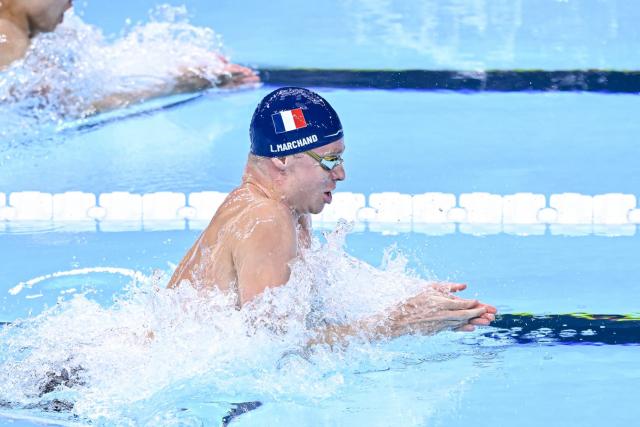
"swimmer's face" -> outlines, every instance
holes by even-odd
[[[326,204],[331,203],[332,199],[332,194],[336,187],[337,182],[346,179],[344,165],[340,165],[329,171],[323,169],[321,165],[310,156],[301,153],[294,156],[294,163],[291,168],[291,174],[293,178],[289,193],[289,200],[297,212],[302,213],[310,213],[315,214],[320,213]],[[335,156],[342,155],[345,149],[344,141],[341,139],[332,143],[312,150],[315,153],[321,156]]]
[[[54,31],[57,26],[63,21],[63,17],[65,12],[72,7],[73,0],[24,0],[26,10],[30,18],[33,29],[37,32],[49,32]]]

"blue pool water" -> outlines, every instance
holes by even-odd
[[[417,4],[400,0],[388,1],[368,0],[326,1],[294,6],[287,0],[264,2],[250,1],[244,9],[231,0],[219,0],[213,9],[207,0],[190,0],[186,2],[193,24],[210,26],[221,35],[234,61],[261,66],[362,69],[444,69],[467,70],[492,69],[604,69],[639,70],[640,58],[635,48],[640,40],[640,31],[636,24],[640,18],[640,11],[634,2],[590,0],[577,1],[547,0],[490,1],[424,0]],[[146,20],[149,9],[159,3],[153,0],[140,0],[121,8],[114,8],[108,3],[90,2],[86,9],[78,8],[88,22],[98,23],[107,34],[119,34],[127,18],[133,23]]]
[[[639,337],[613,344],[625,324],[637,328],[640,286],[638,207],[638,95],[571,93],[484,93],[319,89],[340,114],[345,127],[347,179],[337,190],[362,195],[365,205],[344,202],[344,214],[358,220],[344,237],[327,218],[317,218],[318,246],[310,256],[311,267],[296,267],[293,280],[276,294],[278,308],[290,317],[287,334],[274,334],[268,326],[246,329],[255,313],[242,314],[228,308],[223,295],[213,295],[204,303],[162,290],[167,277],[205,224],[186,217],[153,223],[145,212],[131,211],[115,220],[89,216],[85,205],[73,219],[46,211],[63,192],[80,192],[107,206],[101,197],[114,192],[145,196],[159,192],[186,198],[203,191],[228,192],[239,182],[248,147],[248,120],[256,104],[272,86],[231,91],[211,91],[201,96],[167,99],[85,120],[69,119],[15,132],[0,120],[12,139],[0,145],[0,215],[14,215],[0,224],[0,321],[18,324],[0,329],[0,425],[66,424],[119,425],[219,425],[236,403],[260,401],[263,405],[233,420],[230,426],[472,425],[597,425],[633,425],[640,413],[635,401],[640,378]],[[288,2],[255,3],[250,15],[228,2],[220,2],[213,11],[204,2],[190,1],[191,22],[218,30],[235,60],[259,66],[357,68],[591,68],[639,69],[636,20],[640,9],[629,2],[489,2],[422,2],[417,11],[401,2],[323,2],[284,14],[304,28],[294,40],[277,25]],[[308,310],[309,283],[316,283],[324,317],[345,322],[400,297],[415,287],[415,277],[469,283],[463,295],[495,304],[502,314],[549,316],[576,313],[628,316],[628,320],[573,330],[572,323],[530,333],[528,344],[487,328],[469,334],[445,333],[430,337],[411,336],[380,343],[353,342],[346,348],[319,348],[302,355],[300,340],[308,331],[295,317]],[[119,10],[94,1],[79,10],[86,21],[96,23],[115,39],[126,17],[142,21],[154,1],[140,1]],[[393,208],[396,202],[428,192],[455,198],[446,217],[436,224],[415,207],[408,220]],[[47,372],[78,368],[83,384],[38,397],[38,388]],[[527,201],[541,195],[543,203],[508,215],[508,196],[525,192]],[[73,413],[41,409],[54,398],[74,402]],[[23,195],[45,202],[27,204],[37,219],[20,219]],[[490,195],[474,205],[463,197],[480,192]],[[587,345],[579,337],[603,337]],[[603,209],[600,196],[613,194]],[[144,338],[153,329],[155,340]]]
[[[340,111],[348,139],[348,179],[340,185],[340,190],[367,193],[386,191],[413,193],[436,191],[456,193],[482,191],[500,194],[523,192],[543,193],[574,192],[587,194],[628,193],[640,197],[636,177],[640,169],[635,159],[638,152],[633,137],[640,133],[640,124],[635,118],[640,99],[635,95],[610,95],[583,93],[493,93],[467,94],[442,92],[354,90],[323,90]],[[248,148],[248,122],[257,100],[273,88],[266,88],[228,94],[212,93],[177,108],[97,127],[85,132],[68,132],[54,141],[42,140],[4,150],[0,185],[10,191],[41,191],[55,193],[78,190],[90,192],[127,191],[131,192],[229,190],[239,181]],[[54,174],[44,172],[43,167],[59,171]]]

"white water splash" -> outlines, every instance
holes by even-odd
[[[457,343],[458,335],[451,333],[430,337],[408,337],[388,342],[368,342],[356,337],[348,347],[330,348],[321,344],[308,349],[305,344],[325,322],[345,323],[375,313],[424,287],[426,283],[407,271],[402,255],[386,255],[386,269],[377,269],[348,255],[344,250],[345,226],[327,235],[326,245],[315,241],[303,260],[293,264],[291,280],[284,286],[270,289],[240,311],[235,309],[235,297],[216,291],[198,291],[188,285],[175,289],[165,289],[161,279],[132,274],[132,283],[106,308],[80,293],[31,319],[22,320],[0,330],[0,402],[18,409],[57,400],[73,403],[72,414],[97,425],[158,425],[158,421],[184,423],[187,418],[199,425],[220,424],[209,415],[195,416],[192,408],[220,401],[261,400],[267,408],[282,407],[297,425],[311,425],[317,412],[326,407],[347,425],[352,417],[376,415],[377,419],[391,423],[396,412],[366,407],[371,399],[385,399],[386,388],[393,387],[398,400],[420,398],[420,406],[404,408],[409,425],[424,425],[435,412],[452,407],[451,398],[458,396],[481,371],[468,356],[476,351]],[[64,379],[43,394],[52,375],[64,375],[72,381]],[[359,414],[350,407],[354,399],[365,406]],[[304,423],[296,418],[298,412],[305,414]],[[444,373],[442,363],[450,364]]]
[[[85,23],[70,10],[65,15],[64,22],[54,32],[40,35],[33,39],[27,55],[0,74],[0,140],[14,142],[23,137],[35,138],[49,135],[67,120],[82,118],[93,113],[95,105],[117,94],[144,93],[155,88],[180,85],[182,76],[189,70],[188,78],[203,78],[215,84],[223,73],[224,64],[221,39],[212,29],[189,24],[186,8],[163,5],[151,11],[149,21],[124,30],[122,36],[114,40],[107,40],[99,28]]]

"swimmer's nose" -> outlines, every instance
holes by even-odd
[[[341,181],[345,180],[346,176],[346,173],[344,168],[344,164],[340,164],[331,171],[333,177],[335,181]]]

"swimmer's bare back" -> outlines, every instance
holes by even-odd
[[[297,216],[266,189],[255,183],[246,180],[243,184],[229,194],[216,213],[210,223],[184,257],[176,269],[168,285],[169,289],[175,287],[185,280],[197,288],[209,288],[215,286],[224,291],[234,292],[237,297],[237,305],[240,306],[253,298],[267,287],[281,285],[287,282],[290,273],[288,264],[297,256],[302,245],[307,245],[309,240],[309,223],[308,216]]]

